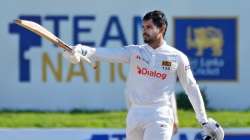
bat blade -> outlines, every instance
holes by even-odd
[[[61,47],[65,50],[71,53],[72,53],[72,49],[65,43],[60,39],[52,33],[42,26],[38,24],[37,23],[32,21],[26,20],[17,19],[16,21],[15,19],[15,23],[24,28],[44,38],[51,42],[57,46]],[[93,68],[95,68],[97,67],[93,64],[92,63],[87,57],[83,56],[81,56],[81,60],[82,59],[86,62],[92,65]]]
[[[61,47],[67,51],[72,52],[72,49],[68,46],[70,45],[68,45],[61,40],[52,33],[42,26],[32,21],[24,20],[17,19],[16,21],[15,19],[15,23],[27,29],[28,30],[29,30],[46,39],[56,45]]]

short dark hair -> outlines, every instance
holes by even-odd
[[[143,18],[143,22],[144,21],[152,19],[153,23],[159,28],[163,27],[164,25],[165,27],[165,31],[164,29],[163,37],[164,37],[167,30],[168,24],[167,19],[165,15],[162,11],[156,10],[152,11],[151,11],[145,14]]]

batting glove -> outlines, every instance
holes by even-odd
[[[208,122],[202,124],[203,130],[203,135],[204,133],[203,139],[206,140],[223,140],[224,138],[224,132],[223,128],[218,124],[220,123],[217,123],[214,119],[210,118],[209,117]]]
[[[63,54],[64,57],[71,62],[71,63],[76,64],[80,62],[80,60],[83,60],[86,61],[86,59],[81,59],[83,57],[81,56],[87,57],[91,57],[94,53],[95,50],[93,50],[95,49],[84,45],[79,44],[75,46],[71,46],[72,50],[73,50],[72,53],[68,52],[69,51],[64,51]]]

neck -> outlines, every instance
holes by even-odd
[[[159,47],[163,44],[164,40],[163,38],[156,40],[153,42],[148,44],[154,49],[157,49]]]

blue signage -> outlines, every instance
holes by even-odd
[[[112,140],[110,139],[115,140],[124,140],[126,139],[126,135],[124,133],[121,133],[117,134],[93,134],[90,140]],[[230,134],[225,134],[224,140],[249,140],[250,138],[250,134],[246,133],[246,134],[228,133]],[[202,136],[201,136],[200,132],[196,133],[195,136],[190,138],[187,132],[183,132],[185,133],[179,133],[177,137],[174,138],[174,140],[202,140]]]
[[[108,20],[104,30],[104,33],[101,39],[100,44],[97,44],[96,40],[81,40],[80,37],[81,34],[87,34],[93,32],[91,27],[80,27],[80,23],[86,22],[95,23],[97,16],[95,15],[78,15],[74,16],[62,15],[48,15],[44,16],[38,15],[21,15],[17,18],[21,19],[30,20],[42,25],[43,25],[43,22],[49,22],[53,23],[53,27],[54,31],[52,31],[56,36],[60,37],[61,30],[60,25],[61,22],[66,22],[72,20],[73,24],[72,31],[73,29],[72,40],[73,45],[79,44],[83,44],[88,45],[94,47],[98,46],[101,47],[107,47],[109,42],[120,42],[122,47],[123,46],[130,44],[128,41],[128,36],[125,36],[125,27],[122,26],[119,16],[115,15],[111,15]],[[19,65],[19,82],[30,82],[31,77],[30,76],[31,67],[30,60],[24,57],[25,52],[30,50],[30,48],[35,47],[42,48],[42,42],[41,37],[23,28],[12,22],[9,25],[9,32],[13,34],[19,34],[19,53],[18,57]],[[138,44],[139,40],[138,35],[139,37],[139,29],[141,28],[142,20],[141,16],[135,16],[131,18],[132,22],[132,26],[131,27],[133,31],[131,37],[132,35],[132,39],[133,44]],[[113,30],[117,31],[114,35]]]
[[[200,18],[174,18],[174,24],[175,28],[174,29],[175,47],[185,53],[189,58],[190,62],[194,75],[197,80],[221,80],[232,81],[237,80],[238,75],[237,52],[237,18]]]

